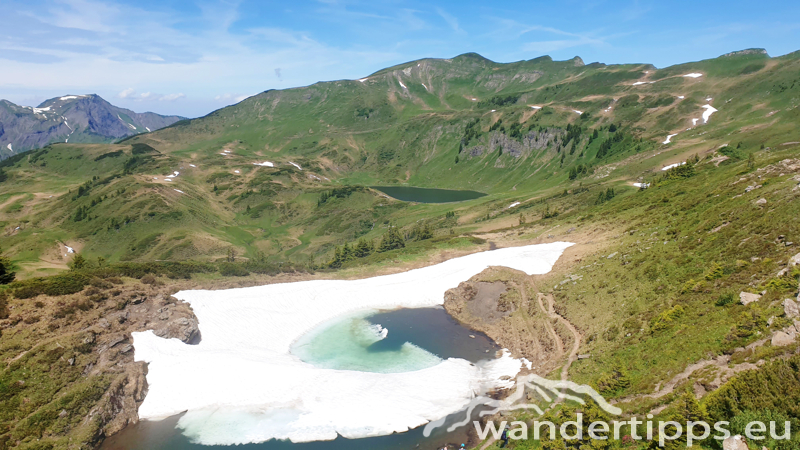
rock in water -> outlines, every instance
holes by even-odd
[[[749,450],[745,442],[743,437],[740,435],[736,435],[723,440],[723,450]]]
[[[758,301],[761,297],[761,295],[757,294],[750,293],[744,292],[740,292],[739,296],[741,304],[746,305],[750,303]]]
[[[798,303],[791,299],[788,298],[783,301],[784,312],[787,318],[796,318],[800,317],[800,306],[798,306]]]

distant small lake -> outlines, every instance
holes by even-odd
[[[465,201],[479,198],[487,195],[487,194],[475,191],[465,190],[455,190],[428,188],[424,188],[405,186],[371,186],[372,188],[380,191],[395,199],[408,202],[431,203],[445,203]]]

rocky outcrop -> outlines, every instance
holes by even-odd
[[[746,443],[744,438],[740,435],[736,435],[731,437],[727,438],[723,441],[723,450],[748,450],[748,447]]]

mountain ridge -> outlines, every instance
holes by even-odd
[[[36,107],[18,105],[6,100],[0,100],[0,159],[26,150],[37,149],[56,142],[109,143],[121,138],[159,129],[183,119],[179,116],[165,116],[150,112],[139,113],[123,108],[117,107],[96,94],[66,95],[45,100]]]

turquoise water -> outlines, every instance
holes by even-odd
[[[467,190],[454,190],[427,188],[423,188],[404,186],[371,186],[372,188],[380,191],[396,199],[409,202],[430,203],[444,203],[457,202],[479,198],[488,195],[480,192]]]
[[[416,370],[437,364],[440,360],[452,357],[465,359],[474,362],[494,358],[499,347],[486,336],[461,326],[441,308],[421,308],[374,312],[367,312],[338,319],[321,325],[297,341],[291,351],[305,361],[320,367],[388,373]],[[361,439],[347,439],[340,437],[335,440],[295,444],[285,441],[270,441],[258,444],[248,444],[235,447],[244,450],[372,450],[439,449],[448,443],[453,449],[468,439],[466,426],[448,434],[443,427],[437,428],[429,438],[422,435],[423,426],[404,433]],[[161,421],[145,421],[128,427],[102,444],[101,450],[221,450],[232,448],[225,446],[205,446],[193,443],[176,428],[180,415]],[[463,419],[463,411],[449,417],[447,423]]]
[[[393,330],[367,320],[374,312],[355,315],[324,324],[311,332],[301,337],[291,348],[291,352],[305,362],[321,368],[383,373],[394,373],[420,370],[437,365],[442,361],[438,356],[408,341],[401,342],[395,338]]]

